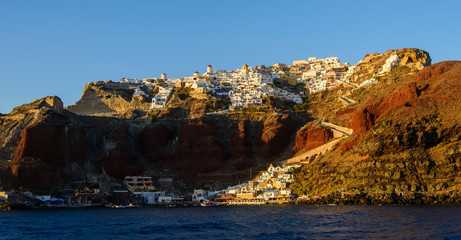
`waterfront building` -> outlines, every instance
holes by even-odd
[[[250,192],[240,192],[242,193],[237,193],[236,197],[239,198],[252,198],[254,197],[254,193]]]
[[[72,205],[81,206],[85,206],[102,205],[106,203],[107,203],[108,194],[103,193],[98,189],[91,190],[87,188],[79,188],[75,190],[75,193],[72,200]]]
[[[159,196],[158,199],[158,203],[163,204],[165,204],[172,203],[173,199],[172,200],[172,196]]]
[[[33,206],[39,206],[43,204],[43,201],[35,197],[29,192],[17,192],[7,191],[4,191],[0,192],[0,202],[8,203],[13,204],[25,204]]]
[[[112,191],[109,196],[108,199],[110,203],[118,205],[127,205],[131,204],[134,205],[138,205],[143,204],[145,200],[144,199],[140,194],[135,194],[127,190],[123,189],[118,189]]]
[[[192,196],[192,201],[197,202],[205,201],[207,196],[207,191],[202,189],[194,189],[194,192]]]
[[[152,179],[151,177],[139,176],[126,176],[124,180],[126,184],[129,191],[133,193],[136,192],[146,191],[147,192],[155,190]]]
[[[138,192],[134,193],[137,194],[141,195],[144,199],[144,203],[147,204],[151,205],[156,203],[157,194],[154,192]]]

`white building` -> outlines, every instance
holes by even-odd
[[[397,54],[390,56],[386,61],[382,68],[382,71],[379,73],[385,73],[389,72],[393,69],[397,67],[398,67],[399,62],[399,58]]]
[[[171,203],[172,201],[172,196],[159,196],[158,199],[158,203],[162,203],[166,204],[167,203]]]
[[[311,81],[306,84],[306,86],[311,94],[317,92],[326,90],[328,85],[326,80],[322,79],[312,79]]]
[[[373,78],[366,80],[362,82],[359,86],[360,87],[361,87],[368,84],[373,83],[374,83],[377,81]]]
[[[140,81],[139,80],[135,78],[130,78],[132,79],[128,78],[129,79],[125,78],[123,78],[119,81],[122,83],[135,84],[140,84]]]
[[[309,57],[308,59],[300,60],[293,61],[293,65],[308,65],[308,64],[313,62],[318,60],[317,59],[316,57]]]
[[[142,95],[146,96],[147,98],[148,96],[148,94],[147,94],[142,90],[138,88],[135,88],[135,93],[132,95],[135,97]]]
[[[155,204],[156,202],[156,197],[157,197],[155,192],[135,192],[135,194],[140,194],[144,199],[146,204]]]
[[[167,85],[168,86],[161,86],[159,87],[159,91],[157,95],[153,97],[151,105],[151,108],[162,108],[166,107],[166,103],[167,103],[170,97],[172,92],[172,88]]]
[[[327,57],[329,58],[325,58],[324,61],[325,64],[334,64],[339,62],[339,58],[337,57]]]
[[[206,190],[200,189],[194,189],[194,192],[192,196],[192,201],[199,202],[207,200],[206,197],[207,197],[207,193]]]
[[[302,73],[302,79],[305,79],[306,80],[310,78],[315,78],[319,75],[319,71],[315,70],[309,70],[307,71]]]

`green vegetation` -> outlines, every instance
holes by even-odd
[[[299,111],[297,112],[303,111],[307,111],[309,107],[308,97],[306,96],[305,96],[301,99],[303,99],[303,103],[301,104],[295,104],[293,107],[294,111]]]
[[[157,95],[159,91],[159,87],[158,86],[154,86],[156,87],[154,88],[152,93],[154,97],[156,95]]]
[[[258,107],[253,106],[245,108],[244,108],[237,110],[238,112],[243,113],[266,113],[268,112],[268,108],[266,107]]]
[[[286,75],[281,75],[281,77],[282,81],[286,81],[289,85],[295,86],[297,84],[297,80],[294,78],[290,77]]]
[[[212,97],[206,100],[198,100],[200,101],[206,105],[206,112],[210,112],[221,111],[228,109],[231,102],[229,97],[225,96],[227,97]]]
[[[184,100],[191,97],[191,93],[192,89],[189,87],[183,87],[181,88],[175,88],[174,93],[175,94],[181,99],[179,100]]]
[[[293,110],[293,108],[295,104],[293,101],[291,101],[284,99],[278,98],[271,96],[264,96],[263,99],[263,104],[264,106],[278,109],[283,110]]]
[[[289,77],[285,75],[282,75],[281,78],[278,78],[273,80],[274,86],[279,88],[284,89],[290,92],[298,93],[301,92],[305,92],[305,83],[298,83],[296,79],[294,78]]]

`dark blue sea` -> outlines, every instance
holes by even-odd
[[[113,209],[71,209],[4,211],[0,213],[0,239],[461,239],[461,206],[315,206],[285,205],[283,206],[256,206],[232,207],[226,206],[212,207]]]

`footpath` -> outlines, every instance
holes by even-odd
[[[331,129],[333,132],[334,140],[331,141],[323,145],[291,158],[281,162],[283,164],[305,163],[309,163],[312,157],[317,155],[324,154],[333,147],[341,140],[348,137],[353,134],[353,129],[348,128],[324,121],[324,118],[321,118],[317,124],[325,128]],[[338,97],[340,101],[347,105],[355,104],[356,102],[353,100],[348,98],[343,95]],[[354,89],[358,88],[357,86],[350,84]]]

